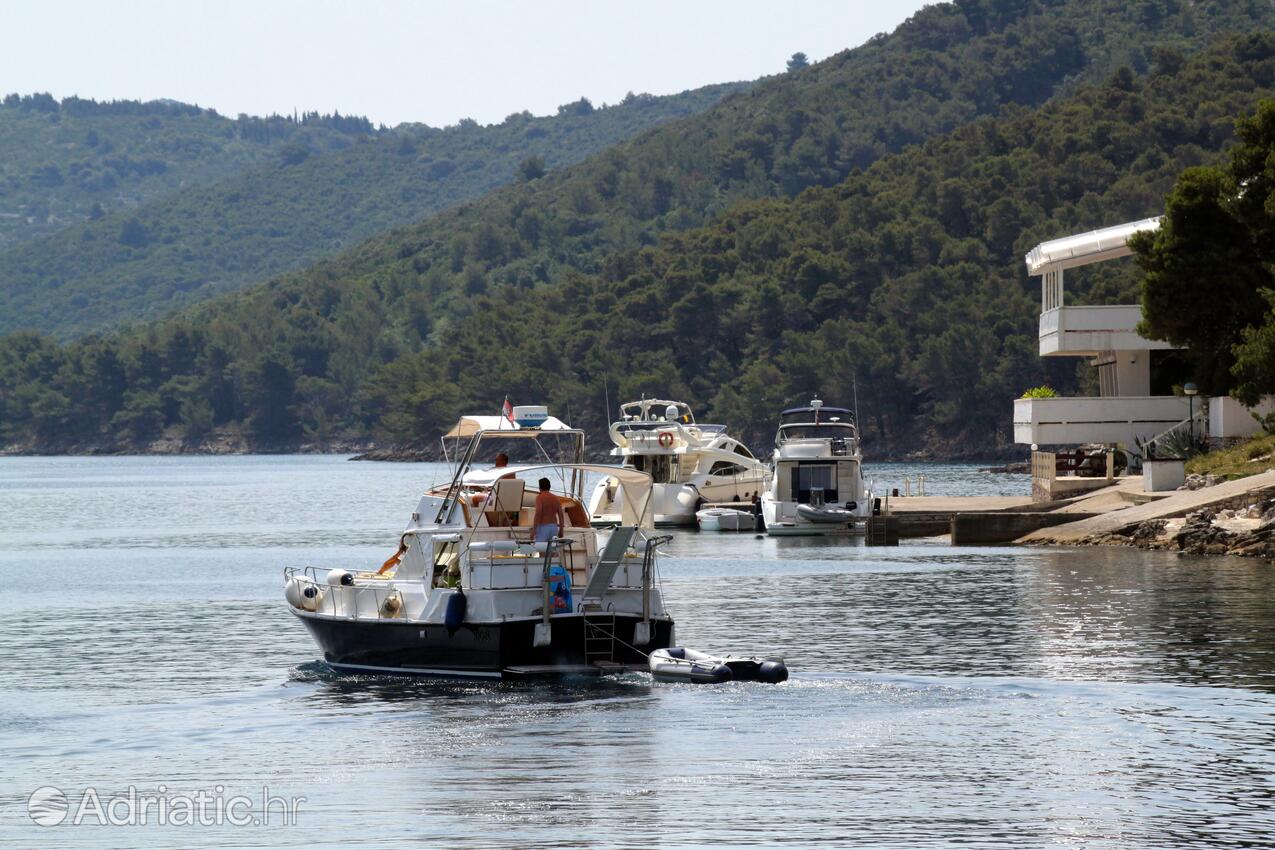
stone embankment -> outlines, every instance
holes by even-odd
[[[1123,545],[1196,554],[1230,554],[1275,560],[1275,470],[1250,477],[1182,490],[1152,502],[1116,510],[1094,517],[1025,535],[1019,542],[1082,545]]]
[[[1239,509],[1203,509],[1181,518],[1146,520],[1124,531],[1097,535],[1081,542],[1099,545],[1124,545],[1183,552],[1191,554],[1226,554],[1275,560],[1275,496]]]

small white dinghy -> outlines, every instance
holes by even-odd
[[[734,680],[778,683],[788,679],[788,671],[783,659],[778,657],[717,657],[681,647],[654,650],[649,657],[649,666],[652,674],[656,679],[701,684],[721,683]]]
[[[709,506],[696,512],[696,518],[701,531],[752,531],[755,527],[755,518],[751,512],[728,507],[716,506]]]

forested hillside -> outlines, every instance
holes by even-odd
[[[373,137],[365,133],[336,146],[309,132],[309,126],[336,119],[306,116],[303,129],[267,159],[209,185],[191,186],[148,203],[105,215],[95,213],[88,222],[0,251],[0,333],[26,328],[68,336],[165,315],[177,308],[255,283],[337,252],[373,234],[403,225],[519,178],[532,179],[547,170],[575,162],[667,120],[700,112],[747,83],[713,85],[669,96],[629,95],[621,104],[597,109],[585,99],[561,106],[555,116],[536,117],[526,112],[511,114],[499,125],[481,126],[470,120],[442,130],[406,124]],[[243,121],[268,135],[284,120]],[[98,173],[91,169],[76,173],[91,183]],[[338,119],[354,128],[361,119]]]
[[[1137,19],[1102,20],[1098,2],[1049,5],[1027,4],[994,16],[991,3],[930,7],[892,35],[733,97],[701,116],[670,124],[578,165],[511,187],[239,296],[223,298],[132,334],[62,347],[26,334],[0,344],[1,415],[10,441],[47,448],[144,444],[167,428],[195,444],[212,429],[242,429],[251,445],[284,447],[346,435],[431,436],[459,409],[490,408],[504,396],[546,400],[589,428],[601,426],[604,382],[612,395],[678,393],[755,436],[769,429],[776,407],[817,390],[844,400],[849,375],[857,373],[869,436],[907,449],[926,431],[987,441],[1008,421],[1009,397],[1040,379],[1034,328],[1035,295],[1020,273],[1022,249],[1037,238],[1152,212],[1180,165],[1216,158],[1237,114],[1270,89],[1270,41],[1263,37],[1191,60],[1184,54],[1216,27],[1269,18],[1268,6],[1160,5],[1162,30]],[[1142,62],[1154,53],[1154,71],[1143,81],[1126,68],[1112,82],[1034,112],[1019,106],[861,170],[878,155],[1013,101],[1036,102],[1076,88],[1113,55]],[[755,196],[798,194],[797,200],[749,201]]]
[[[0,249],[145,203],[176,191],[219,180],[261,163],[277,159],[286,145],[300,145],[317,153],[348,147],[354,140],[371,137],[377,132],[364,117],[320,115],[227,118],[212,110],[170,101],[141,102],[133,101],[98,102],[71,96],[60,101],[47,94],[20,95],[12,92],[0,100]]]
[[[1144,79],[1122,70],[1106,83],[1033,112],[1016,107],[880,162],[834,188],[809,190],[796,199],[746,204],[705,228],[666,237],[659,246],[611,257],[600,275],[574,277],[557,290],[528,292],[511,286],[489,294],[447,344],[384,368],[373,392],[379,421],[404,437],[434,434],[443,419],[429,420],[438,400],[481,398],[491,408],[505,389],[520,388],[560,407],[573,398],[595,399],[607,379],[612,399],[653,393],[692,400],[714,421],[729,421],[758,445],[773,432],[776,411],[814,394],[847,404],[857,389],[867,437],[881,450],[939,445],[947,455],[984,452],[1010,441],[1011,400],[1046,381],[1063,392],[1075,388],[1075,361],[1042,360],[1037,354],[1039,279],[1027,279],[1022,256],[1043,239],[1157,214],[1180,171],[1214,160],[1234,135],[1234,121],[1275,95],[1275,33],[1243,37],[1184,64],[1170,56]],[[1068,281],[1069,303],[1138,301],[1138,267],[1131,262],[1076,273]]]

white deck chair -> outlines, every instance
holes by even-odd
[[[518,516],[523,506],[523,501],[525,490],[525,482],[519,478],[498,479],[494,486],[495,494],[492,507],[487,511],[489,525],[496,525],[492,518],[498,519],[500,525],[516,525]]]

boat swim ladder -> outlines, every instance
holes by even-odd
[[[651,591],[653,582],[654,558],[658,546],[673,540],[673,535],[660,535],[646,540],[642,566],[642,620],[634,627],[634,643],[643,647],[651,642]]]
[[[550,646],[552,642],[552,631],[550,618],[552,613],[551,570],[555,550],[564,550],[573,545],[574,541],[568,538],[556,537],[545,543],[545,555],[542,567],[542,621],[534,625],[533,646],[538,647]]]
[[[651,627],[651,594],[654,576],[654,560],[658,546],[673,540],[672,535],[661,535],[646,539],[642,564],[642,620],[634,625],[633,643],[629,644],[618,637],[616,617],[613,608],[604,611],[585,609],[583,618],[585,663],[596,666],[613,666],[618,664],[616,657],[616,644],[621,644],[642,655],[647,655],[640,647],[649,645],[652,636]]]
[[[583,618],[585,664],[598,666],[615,664],[615,634],[616,626],[614,613],[586,613]]]

